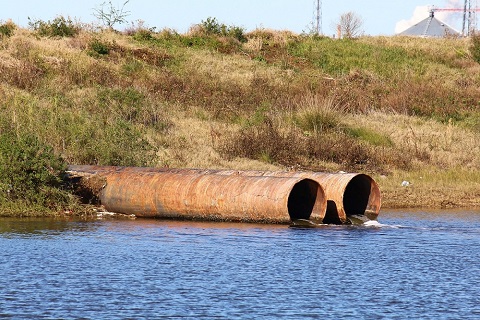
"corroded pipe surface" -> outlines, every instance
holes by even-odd
[[[246,171],[224,170],[218,170],[216,174],[237,175],[247,175],[272,176],[306,178],[314,180],[320,184],[324,190],[327,201],[327,206],[326,213],[323,223],[330,223],[340,224],[348,222],[350,216],[361,216],[363,215],[372,220],[377,219],[381,205],[381,194],[377,183],[369,175],[354,173],[329,173],[302,171]]]
[[[326,200],[322,187],[312,179],[297,177],[282,177],[210,173],[204,170],[119,167],[89,166],[69,166],[68,171],[69,175],[89,177],[96,176],[104,177],[107,181],[97,196],[108,211],[132,214],[143,217],[157,217],[214,220],[284,223],[298,219],[309,219],[320,222],[324,220],[326,209]]]
[[[323,190],[327,201],[326,212],[322,223],[346,223],[350,219],[347,217],[360,216],[365,216],[373,220],[377,219],[381,205],[381,197],[380,190],[377,183],[369,175],[354,173],[329,173],[302,171],[253,171],[194,169],[143,168],[142,168],[123,168],[120,170],[133,170],[137,172],[164,172],[193,173],[241,176],[262,176],[291,177],[311,179],[319,183]],[[119,167],[97,166],[69,166],[73,170],[93,173],[108,172],[119,170]]]
[[[369,176],[364,174],[350,173],[342,173],[332,174],[315,172],[305,176],[317,181],[324,189],[327,199],[327,208],[325,220],[331,223],[335,223],[339,220],[342,223],[346,222],[349,216],[360,216],[364,215],[372,220],[377,220],[381,206],[381,194],[377,183]]]

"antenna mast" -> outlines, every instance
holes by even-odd
[[[316,0],[315,7],[315,13],[316,22],[315,24],[317,36],[322,34],[322,1],[320,0]]]
[[[477,0],[471,1],[473,0],[465,0],[464,8],[463,25],[463,30],[465,30],[465,24],[467,21],[467,26],[466,35],[470,36],[474,34],[476,32],[477,24],[477,13],[480,9],[477,4]],[[473,4],[472,6],[472,2],[474,2]]]
[[[477,30],[477,13],[479,10],[478,5],[478,1],[476,0],[472,1],[471,0],[469,6],[470,7],[470,11],[469,30],[469,35],[473,35]],[[473,6],[471,2],[475,2],[474,3]]]
[[[477,12],[480,12],[480,8],[477,6],[478,0],[464,0],[463,8],[432,8],[430,11],[431,17],[433,17],[434,13],[438,11],[453,12],[462,12],[463,16],[462,27],[462,36],[469,36],[473,35],[476,31],[477,25]]]

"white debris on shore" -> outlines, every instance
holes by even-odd
[[[133,214],[126,214],[111,212],[107,211],[102,207],[100,207],[95,209],[97,212],[97,219],[127,219],[132,220],[136,219],[136,216]]]

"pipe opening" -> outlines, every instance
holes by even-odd
[[[370,177],[366,175],[361,174],[354,177],[348,184],[345,190],[343,200],[344,209],[347,216],[358,215],[364,215],[368,207],[371,194],[373,181]]]
[[[295,184],[288,198],[288,210],[291,220],[305,219],[309,219],[312,213],[314,207],[316,203],[317,199],[318,190],[320,187],[318,183],[312,180],[308,179],[304,179]]]

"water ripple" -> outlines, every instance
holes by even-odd
[[[437,319],[477,319],[480,315],[480,261],[480,214],[458,214],[454,217],[417,212],[386,212],[379,221],[357,226],[331,226],[315,229],[291,229],[286,226],[149,220],[92,222],[43,220],[0,220],[0,318],[25,319],[87,319],[110,318],[133,319],[172,318],[193,319],[340,319],[397,319],[414,318]]]

